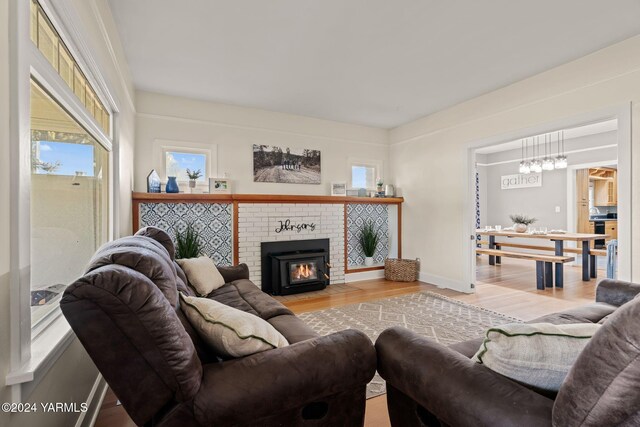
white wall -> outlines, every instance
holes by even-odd
[[[115,155],[119,162],[120,191],[117,203],[116,222],[120,225],[114,230],[116,236],[131,231],[131,200],[134,129],[135,121],[133,100],[129,100],[127,92],[134,93],[122,50],[108,6],[107,0],[56,0],[55,5],[74,14],[77,19],[73,19],[73,27],[81,33],[81,38],[92,53],[97,66],[103,73],[107,85],[114,90],[113,94],[120,111],[117,118],[119,124],[115,137],[119,150]],[[11,177],[9,173],[9,47],[9,24],[8,1],[1,1],[0,6],[0,402],[11,402],[10,389],[4,385],[10,358],[10,322],[9,243],[10,205],[9,184]],[[86,400],[97,377],[98,372],[79,342],[74,340],[33,390],[28,401],[33,402],[75,402],[79,404]],[[78,417],[76,413],[45,414],[41,411],[36,414],[11,414],[0,412],[0,426],[66,427],[74,425]]]
[[[218,147],[217,174],[220,178],[226,173],[233,182],[235,193],[308,194],[330,194],[330,181],[348,181],[347,158],[352,157],[384,161],[385,175],[388,163],[388,134],[386,130],[293,115],[193,100],[145,92],[136,92],[137,122],[136,127],[135,191],[146,191],[146,177],[152,168],[161,173],[161,158],[159,147],[166,143],[157,140],[172,141],[171,145],[199,147],[211,149],[215,143]],[[322,185],[262,183],[253,183],[252,154],[252,144],[261,144],[316,149],[321,150],[322,170]]]
[[[476,141],[516,133],[528,128],[631,103],[635,108],[640,100],[640,37],[635,37],[570,63],[399,127],[390,132],[391,145],[390,156],[392,175],[406,200],[404,208],[404,241],[403,255],[409,258],[420,257],[423,276],[438,284],[469,291],[466,250],[470,227],[464,212],[468,194],[467,146]],[[640,150],[636,149],[640,141],[640,133],[632,131],[632,168],[637,171],[640,166]],[[632,231],[632,251],[640,250],[640,222],[634,221]],[[633,280],[640,281],[640,257],[634,256],[632,268]],[[631,207],[634,212],[640,212],[640,193],[632,191]],[[632,129],[640,127],[640,110],[632,108]],[[634,173],[632,177],[632,188],[640,188],[640,174]]]

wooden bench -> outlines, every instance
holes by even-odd
[[[555,252],[555,248],[547,246],[522,244],[505,242],[496,242],[495,245],[496,249],[507,248],[512,248],[534,250]],[[597,267],[596,256],[606,256],[606,250],[600,249],[589,249],[590,261],[590,275],[593,279],[597,277]],[[578,248],[570,248],[564,247],[563,252],[565,253],[582,254],[582,249]],[[483,243],[488,244],[488,241]]]
[[[507,251],[499,249],[476,248],[476,254],[492,256],[498,259],[503,257],[532,260],[536,262],[536,277],[537,289],[544,289],[553,286],[553,264],[562,264],[573,261],[575,258],[570,256],[550,255]],[[556,275],[556,287],[563,288],[562,275]]]

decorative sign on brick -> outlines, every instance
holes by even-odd
[[[302,231],[308,230],[312,232],[316,231],[316,224],[312,222],[308,223],[294,223],[289,219],[285,219],[287,220],[282,220],[278,221],[279,225],[275,230],[276,233],[291,232],[295,232],[299,233]]]

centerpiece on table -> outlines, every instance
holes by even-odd
[[[513,228],[515,232],[521,233],[525,233],[530,225],[536,222],[536,218],[530,217],[520,214],[511,214],[510,217],[513,223]]]

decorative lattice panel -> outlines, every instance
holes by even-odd
[[[387,258],[389,253],[389,216],[388,205],[382,204],[347,204],[347,248],[348,266],[359,266],[364,265],[365,256],[362,250],[359,240],[363,226],[371,220],[379,234],[379,242],[374,257],[374,263],[379,264],[384,263],[385,258]]]
[[[232,253],[232,205],[216,203],[140,203],[139,214],[139,224],[141,228],[147,226],[155,226],[167,231],[175,241],[175,230],[184,231],[188,224],[193,224],[203,243],[203,252],[212,258],[217,265],[232,265],[233,258]]]

